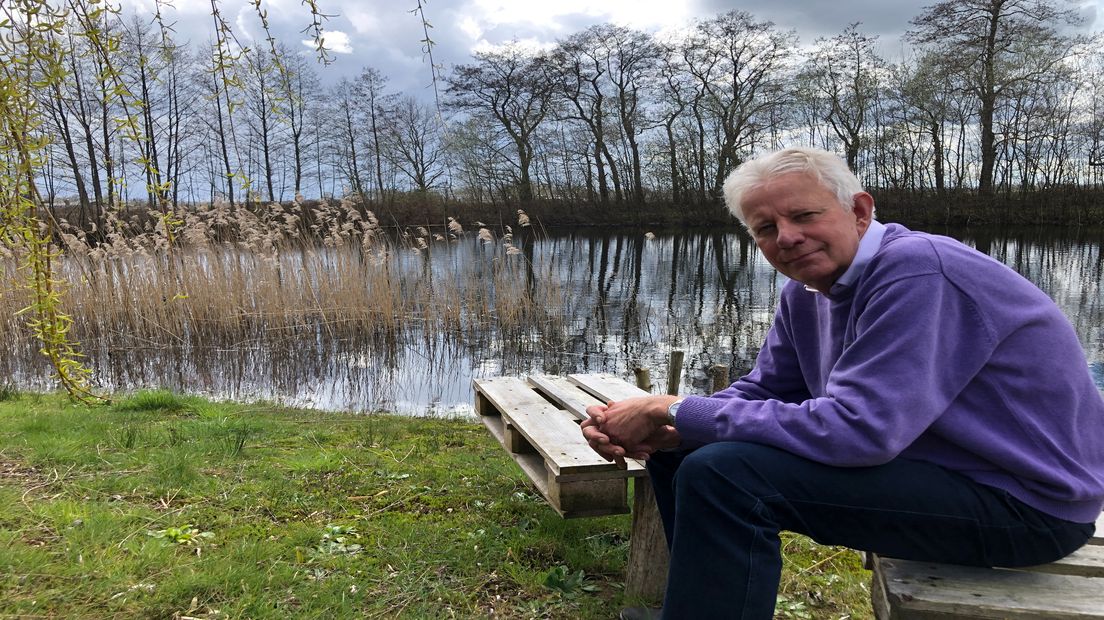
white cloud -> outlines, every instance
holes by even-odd
[[[358,34],[376,33],[382,31],[380,20],[375,10],[358,6],[347,9],[343,14]]]
[[[589,0],[559,0],[555,2],[518,2],[514,0],[474,0],[474,9],[480,14],[482,22],[492,24],[525,23],[542,26],[554,24],[561,17],[573,15],[584,15],[593,18],[594,23],[608,21],[643,29],[648,29],[681,22],[689,18],[689,2],[673,2],[669,0],[609,0],[599,3]]]
[[[482,37],[484,30],[479,26],[478,22],[469,16],[466,16],[457,23],[458,28],[466,35],[473,40],[478,40]]]
[[[493,52],[515,45],[527,50],[540,51],[548,51],[555,47],[555,41],[544,41],[531,37],[518,38],[502,43],[493,43],[484,38],[480,38],[472,47],[472,52],[483,53]]]
[[[244,36],[245,39],[252,40],[256,40],[251,30],[257,15],[250,15],[246,9],[242,8],[237,14],[235,21],[235,32],[240,37]]]
[[[325,46],[328,50],[338,54],[351,54],[353,50],[349,36],[344,32],[336,30],[329,30],[323,32],[323,38]],[[316,48],[316,43],[313,39],[301,40],[303,45],[312,49]]]

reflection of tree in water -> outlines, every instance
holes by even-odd
[[[533,352],[533,362],[518,358],[514,371],[577,372],[605,371],[628,375],[635,366],[664,370],[668,351],[676,347],[687,351],[687,378],[693,385],[706,385],[706,368],[717,363],[748,369],[772,316],[778,285],[777,275],[754,252],[747,236],[732,234],[674,234],[649,241],[641,234],[607,236],[579,234],[544,241],[546,254],[562,259],[556,273],[566,290],[566,332],[562,339]]]

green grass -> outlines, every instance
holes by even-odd
[[[625,603],[622,578],[628,548],[629,516],[565,521],[545,505],[517,467],[477,422],[287,410],[266,404],[217,404],[160,391],[139,393],[109,406],[88,408],[55,396],[12,392],[0,399],[0,617],[117,618],[339,618],[343,617],[466,618],[612,618]],[[788,536],[779,618],[870,618],[866,579],[854,552],[816,546],[800,536]]]

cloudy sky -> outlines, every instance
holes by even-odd
[[[773,21],[780,29],[795,29],[804,45],[822,36],[833,36],[853,22],[861,22],[861,32],[879,36],[881,53],[891,60],[901,55],[900,36],[910,27],[909,21],[936,0],[777,0],[770,2],[747,0],[465,0],[420,0],[432,37],[434,62],[447,68],[470,61],[470,52],[515,40],[544,46],[596,23],[611,22],[659,33],[734,9],[747,10],[759,19]],[[366,66],[375,67],[389,77],[392,90],[432,96],[429,64],[423,52],[422,22],[415,13],[419,0],[316,0],[325,13],[333,15],[325,22],[326,44],[333,51],[334,63],[318,71],[326,85],[357,74]],[[301,31],[310,24],[309,10],[299,0],[262,0],[275,37],[310,54],[308,36]],[[175,0],[166,14],[180,39],[196,44],[208,41],[213,33],[210,0]],[[220,0],[219,8],[244,45],[264,43],[257,13],[248,0]],[[1085,18],[1084,32],[1104,30],[1104,0],[1072,0]],[[127,9],[150,14],[155,0],[123,0]]]

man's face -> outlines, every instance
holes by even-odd
[[[756,243],[769,262],[784,275],[819,291],[826,293],[850,265],[856,255],[860,238],[870,224],[873,207],[873,199],[864,192],[856,194],[849,210],[841,208],[837,196],[810,175],[803,173],[789,173],[774,177],[744,194],[741,203],[746,222]]]

